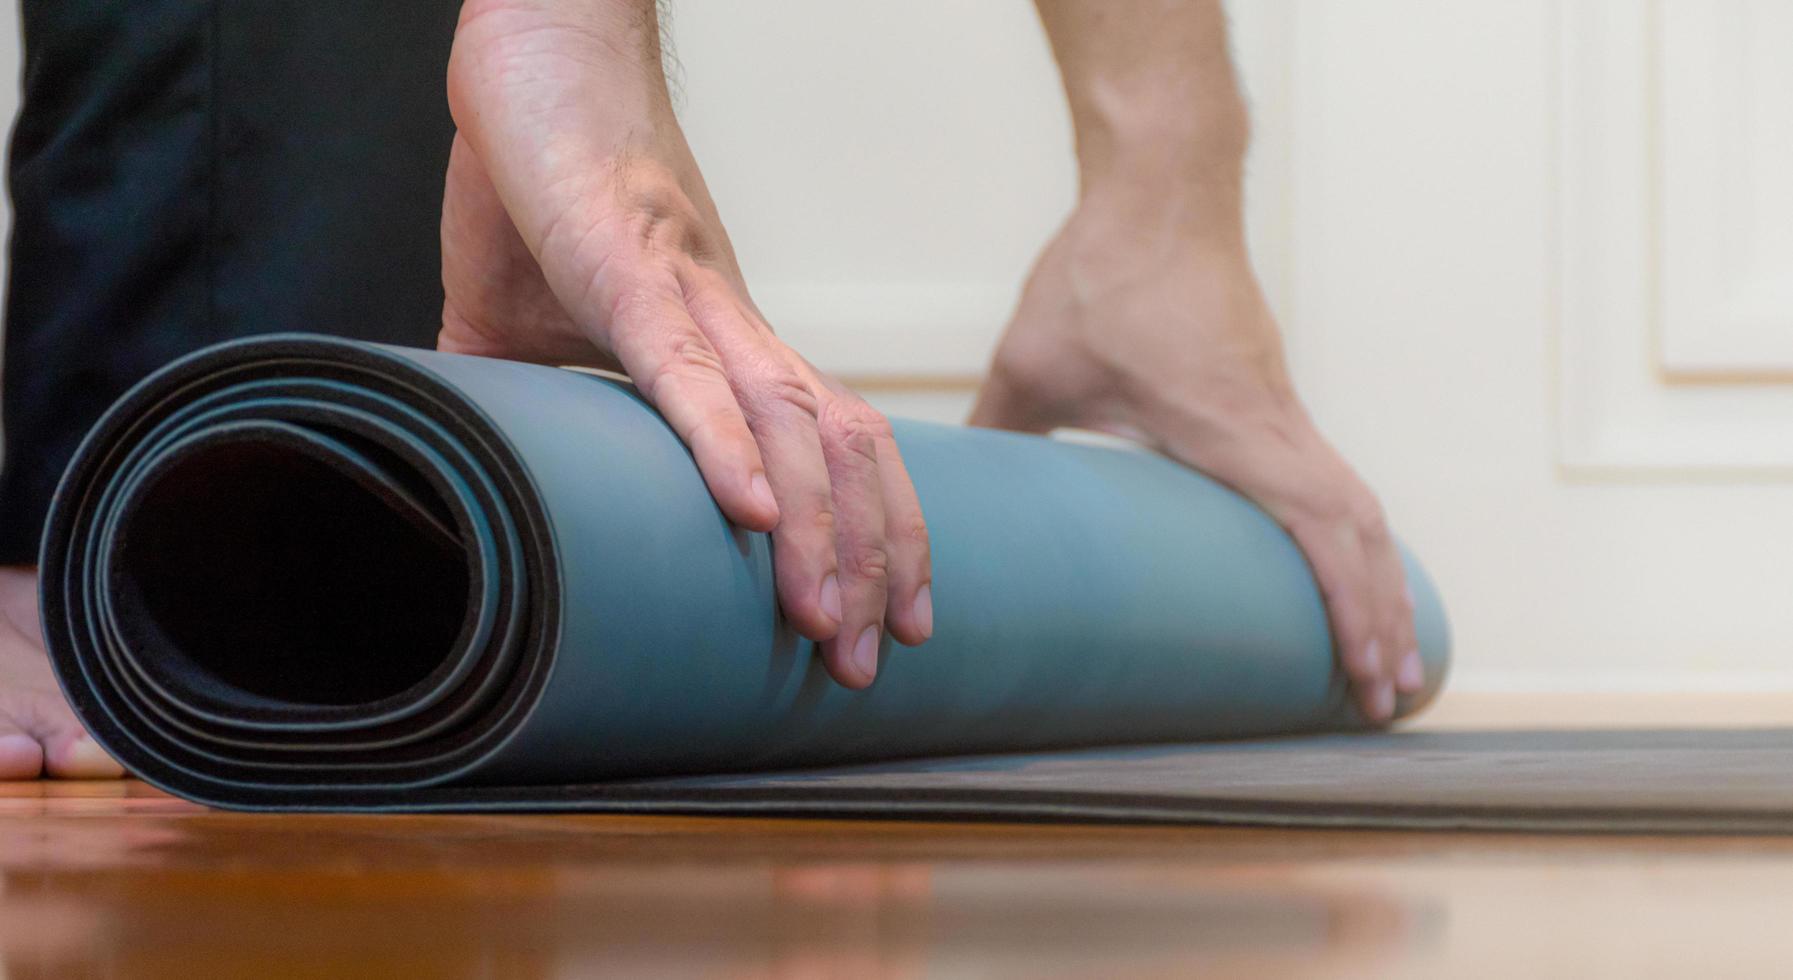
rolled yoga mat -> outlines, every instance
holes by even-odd
[[[578,371],[298,335],[276,335],[217,346],[171,364],[130,391],[88,435],[59,488],[42,555],[44,625],[54,666],[81,720],[106,749],[145,780],[200,802],[242,809],[553,809],[1152,819],[1236,818],[1251,807],[1205,812],[1201,772],[1162,768],[1148,793],[1134,776],[1109,782],[1021,777],[1036,760],[908,762],[909,784],[874,765],[857,786],[761,773],[892,760],[1361,729],[1334,660],[1324,611],[1306,562],[1283,530],[1239,495],[1150,453],[903,421],[894,425],[933,536],[935,637],[921,648],[885,647],[876,684],[860,693],[838,687],[776,613],[769,538],[732,528],[715,506],[687,449],[628,385]],[[1421,649],[1430,697],[1443,677],[1449,639],[1438,597],[1421,569],[1408,562]]]

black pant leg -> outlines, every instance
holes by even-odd
[[[23,0],[24,99],[13,137],[9,175],[15,210],[6,311],[3,405],[5,460],[0,469],[0,563],[33,563],[49,496],[77,442],[105,407],[135,381],[174,357],[218,340],[258,333],[300,329],[423,347],[433,343],[441,306],[438,233],[441,181],[453,132],[444,96],[444,73],[458,3],[447,0]]]

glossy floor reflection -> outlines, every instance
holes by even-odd
[[[1793,969],[1793,839],[1528,836],[559,816],[267,816],[209,812],[132,784],[0,784],[0,974],[7,978],[63,976],[688,976],[747,977],[1478,976],[1768,976]]]

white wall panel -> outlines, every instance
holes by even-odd
[[[1573,475],[1601,478],[1785,479],[1793,475],[1793,377],[1775,378],[1793,364],[1793,192],[1793,72],[1748,34],[1780,35],[1783,45],[1793,43],[1793,8],[1736,0],[1701,3],[1586,0],[1562,5],[1559,26],[1558,171],[1560,460]]]
[[[1661,355],[1665,372],[1679,380],[1738,378],[1793,381],[1793,56],[1793,5],[1780,0],[1662,0],[1660,25],[1655,34],[1659,128]]]

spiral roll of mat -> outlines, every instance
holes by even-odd
[[[53,664],[82,721],[107,750],[148,781],[203,803],[251,808],[579,807],[584,785],[695,773],[744,772],[900,758],[1359,728],[1334,662],[1324,612],[1305,561],[1282,529],[1245,500],[1202,476],[1146,453],[897,420],[894,426],[934,538],[935,637],[919,649],[885,645],[878,681],[863,693],[838,688],[776,613],[768,537],[736,530],[721,515],[677,435],[624,383],[569,370],[299,335],[275,335],[216,346],[173,363],[131,390],[90,433],[61,483],[42,553],[44,623]],[[1436,591],[1409,561],[1429,696],[1443,676],[1449,641]]]

